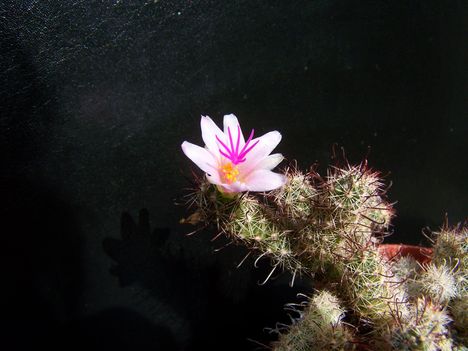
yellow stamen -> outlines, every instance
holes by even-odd
[[[228,162],[223,165],[220,170],[221,171],[223,180],[227,183],[230,184],[236,181],[239,174],[239,171],[237,167],[230,162]]]

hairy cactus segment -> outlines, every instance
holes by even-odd
[[[240,200],[228,219],[223,226],[226,230],[227,233],[242,240],[251,241],[262,242],[271,240],[275,240],[279,237],[281,233],[280,229],[276,226],[265,216],[264,207],[258,200],[248,195],[244,195]]]
[[[410,279],[414,279],[418,273],[420,271],[421,267],[418,263],[413,257],[409,256],[404,256],[390,263],[390,270],[393,276],[395,281],[404,282]]]
[[[359,167],[349,166],[346,168],[334,168],[328,173],[327,188],[330,200],[336,208],[345,210],[351,212],[358,213],[369,199],[373,197],[378,196],[383,188],[383,184],[380,179],[377,173],[371,172],[363,165]]]
[[[379,233],[385,236],[387,230],[390,225],[391,221],[395,214],[392,205],[383,200],[381,196],[372,196],[365,204],[364,208],[360,211],[360,216],[368,221],[363,220],[363,224],[368,224],[374,233]]]
[[[298,311],[301,317],[291,326],[288,328],[287,333],[281,334],[278,341],[273,344],[273,351],[300,351],[347,350],[355,350],[355,345],[352,334],[349,329],[342,321],[345,311],[341,306],[338,299],[334,295],[327,291],[320,291],[311,299],[302,311]]]
[[[464,225],[453,228],[448,228],[447,226],[433,235],[434,247],[432,260],[433,264],[440,266],[444,265],[450,267],[453,274],[454,275],[460,296],[464,296],[468,299],[468,226]]]
[[[317,189],[313,186],[309,176],[296,169],[288,169],[286,172],[287,181],[284,186],[272,192],[272,195],[277,206],[280,211],[287,219],[296,223],[297,224],[306,222],[312,211],[318,194]]]
[[[367,251],[363,253],[361,257],[357,257],[346,265],[346,270],[343,276],[347,279],[344,282],[346,286],[351,305],[361,318],[379,330],[381,326],[388,322],[392,317],[391,303],[393,299],[392,293],[387,282],[390,277],[387,268],[379,254],[375,251]]]
[[[413,284],[420,293],[421,295],[429,297],[434,301],[443,304],[447,304],[451,299],[460,295],[454,269],[445,264],[443,265],[436,265],[432,263],[424,267],[424,270],[418,278],[419,279],[413,279]]]
[[[317,312],[321,317],[325,323],[333,325],[337,325],[342,319],[344,315],[344,309],[340,305],[338,298],[329,292],[327,291],[323,291],[316,295],[312,298],[312,302],[315,307]]]
[[[385,236],[387,229],[394,214],[393,207],[384,200],[385,190],[379,174],[368,169],[364,163],[360,166],[349,166],[346,168],[333,168],[329,173],[323,188],[325,192],[323,196],[325,200],[333,210],[334,216],[334,220],[342,230],[343,235],[347,236],[350,245],[349,251],[363,251],[372,241],[376,235],[381,237]]]
[[[446,226],[439,232],[434,232],[432,238],[434,245],[432,261],[436,264],[442,263],[452,259],[457,258],[461,265],[461,269],[468,270],[468,225],[465,225],[453,228],[450,228]]]
[[[389,335],[389,342],[394,350],[413,351],[411,350],[432,351],[439,351],[452,350],[453,342],[449,333],[448,324],[452,321],[445,310],[425,299],[418,299],[412,309],[412,317],[408,320],[401,320],[395,324]]]
[[[294,271],[301,268],[299,263],[295,258],[292,250],[288,231],[283,229],[277,224],[273,220],[271,215],[269,215],[270,209],[266,205],[261,203],[254,197],[246,194],[238,200],[229,218],[222,224],[222,228],[229,236],[235,240],[244,242],[247,246],[273,258],[275,265],[279,264]]]
[[[387,267],[387,275],[385,283],[390,295],[393,298],[388,303],[389,307],[394,318],[398,318],[400,320],[407,320],[411,318],[410,301],[411,299],[413,286],[408,282],[412,282],[418,275],[421,269],[421,267],[417,261],[410,256],[404,256],[386,263]]]
[[[302,257],[306,256],[306,260],[310,262],[315,267],[314,271],[326,265],[331,263],[335,264],[336,260],[339,259],[337,255],[338,253],[337,249],[341,240],[343,240],[342,235],[332,228],[322,229],[311,226],[307,226],[300,231],[300,243],[302,246]]]
[[[210,183],[204,178],[202,179],[197,179],[194,187],[186,197],[186,205],[190,208],[195,210],[188,218],[184,218],[179,222],[195,225],[203,224],[205,225],[214,223],[218,226],[229,217],[236,202],[239,198],[239,195],[227,196],[219,191],[216,186]]]
[[[382,183],[377,173],[370,171],[364,164],[358,167],[334,168],[329,172],[327,179],[323,180],[320,176],[316,175],[313,179],[322,179],[315,184],[317,192],[313,198],[312,207],[306,223],[298,229],[298,243],[297,247],[303,258],[309,262],[307,266],[322,268],[330,263],[341,266],[354,259],[356,255],[368,250],[374,246],[376,236],[383,236],[386,232],[393,214],[392,206],[383,200],[384,192]]]

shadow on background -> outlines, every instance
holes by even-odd
[[[277,322],[289,322],[283,308],[285,303],[297,300],[295,296],[298,292],[307,292],[307,287],[299,281],[293,289],[288,286],[289,275],[284,273],[278,284],[270,282],[265,286],[258,285],[258,281],[265,278],[271,268],[265,259],[257,270],[252,268],[252,260],[248,260],[231,277],[220,260],[229,261],[226,257],[234,258],[230,264],[232,268],[246,250],[238,247],[225,248],[218,256],[213,252],[207,255],[194,256],[184,251],[182,247],[172,246],[169,229],[150,229],[148,212],[144,209],[140,211],[137,224],[128,213],[123,213],[121,219],[121,239],[106,238],[103,243],[104,250],[117,264],[110,270],[118,277],[121,287],[139,287],[149,291],[151,297],[172,307],[179,315],[183,315],[189,323],[190,334],[184,349],[191,350],[213,349],[232,350],[242,350],[253,349],[256,345],[252,340],[267,344],[275,338],[264,331],[264,327],[274,327]],[[198,232],[199,240],[209,242],[208,233]],[[184,240],[198,240],[193,237]]]
[[[82,310],[84,274],[82,265],[83,255],[83,237],[79,225],[73,215],[73,209],[48,189],[40,188],[22,179],[15,179],[4,183],[12,192],[1,200],[10,205],[3,211],[1,255],[1,283],[0,298],[2,302],[2,320],[5,322],[2,327],[2,345],[9,345],[9,349],[16,350],[46,349],[89,350],[97,349],[124,350],[177,350],[174,337],[165,326],[156,325],[133,311],[120,307],[106,309],[96,314],[84,315]]]
[[[120,307],[105,309],[98,313],[88,315],[83,313],[83,296],[85,288],[84,251],[85,237],[81,229],[82,224],[75,214],[80,211],[57,189],[58,184],[51,184],[44,176],[44,171],[47,167],[41,160],[53,135],[51,131],[57,121],[53,89],[43,82],[44,72],[38,72],[31,55],[17,40],[17,34],[2,26],[0,45],[2,56],[2,68],[9,67],[0,72],[3,84],[0,88],[0,110],[2,131],[0,141],[2,171],[0,177],[2,194],[0,262],[1,282],[0,296],[2,320],[2,346],[14,350],[28,350],[41,348],[81,350],[97,348],[119,350],[149,349],[156,350],[176,350],[174,338],[165,326],[159,326],[130,310]]]
[[[9,205],[3,210],[1,255],[2,283],[1,296],[2,306],[2,319],[6,321],[3,332],[7,340],[15,341],[10,345],[25,346],[34,346],[59,325],[73,318],[77,315],[81,297],[83,274],[81,265],[82,241],[79,225],[75,219],[71,207],[49,189],[38,186],[24,179],[16,178],[3,181],[8,191],[1,201]]]
[[[66,348],[71,348],[75,350],[159,350],[177,350],[177,346],[174,337],[169,329],[163,325],[156,325],[151,321],[132,311],[124,308],[114,308],[104,310],[96,314],[88,316],[75,320],[57,329],[57,335],[50,335],[49,340],[59,340],[66,345],[72,344]],[[45,340],[44,345],[48,344]]]

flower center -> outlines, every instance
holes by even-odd
[[[239,171],[237,167],[230,162],[228,162],[221,166],[220,172],[221,172],[223,180],[224,181],[229,184],[230,184],[236,181],[239,174]]]
[[[236,165],[242,162],[246,161],[246,155],[258,144],[259,140],[255,141],[252,145],[248,145],[251,143],[254,133],[254,129],[253,128],[248,139],[245,144],[241,150],[239,150],[240,142],[241,130],[240,132],[240,127],[238,124],[237,129],[237,139],[235,147],[233,141],[233,140],[230,128],[228,126],[229,146],[227,145],[216,135],[216,139],[221,145],[224,149],[224,151],[219,148],[219,153],[232,162],[232,164]]]

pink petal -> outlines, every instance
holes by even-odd
[[[278,145],[282,138],[281,134],[277,131],[273,131],[265,134],[258,138],[252,140],[251,143],[259,141],[257,145],[248,153],[246,157],[246,161],[240,165],[240,169],[242,173],[247,174],[256,169],[256,165],[273,151],[274,148]]]
[[[221,130],[213,121],[210,117],[206,116],[202,116],[200,124],[202,133],[202,138],[205,144],[208,149],[214,156],[219,155],[219,148],[218,143],[216,140],[216,135],[226,144],[226,139],[224,134]]]
[[[200,169],[209,174],[217,173],[216,166],[217,162],[211,153],[206,149],[191,143],[184,141],[181,146],[183,151],[185,155],[195,163]]]
[[[271,170],[281,163],[284,159],[283,155],[279,153],[275,153],[277,154],[272,154],[262,159],[255,165],[255,169],[260,169]]]
[[[212,184],[218,185],[222,185],[223,184],[221,178],[220,180],[219,174],[218,172],[214,172],[211,174],[207,174],[206,176],[208,181]]]
[[[243,192],[249,190],[246,184],[239,182],[233,182],[235,183],[227,184],[222,184],[221,186],[224,191],[228,192],[232,192],[234,193],[239,192]]]
[[[225,115],[223,120],[224,130],[225,135],[228,136],[228,128],[230,129],[233,141],[234,146],[234,150],[235,149],[237,141],[238,135],[240,136],[239,150],[241,150],[245,143],[245,140],[237,118],[234,114],[229,114],[231,115]],[[238,134],[239,130],[240,131],[240,135]]]
[[[249,191],[257,191],[257,192],[273,190],[280,187],[284,185],[286,181],[286,177],[282,174],[272,172],[272,171],[261,169],[253,172],[249,175],[245,182],[246,186]]]

